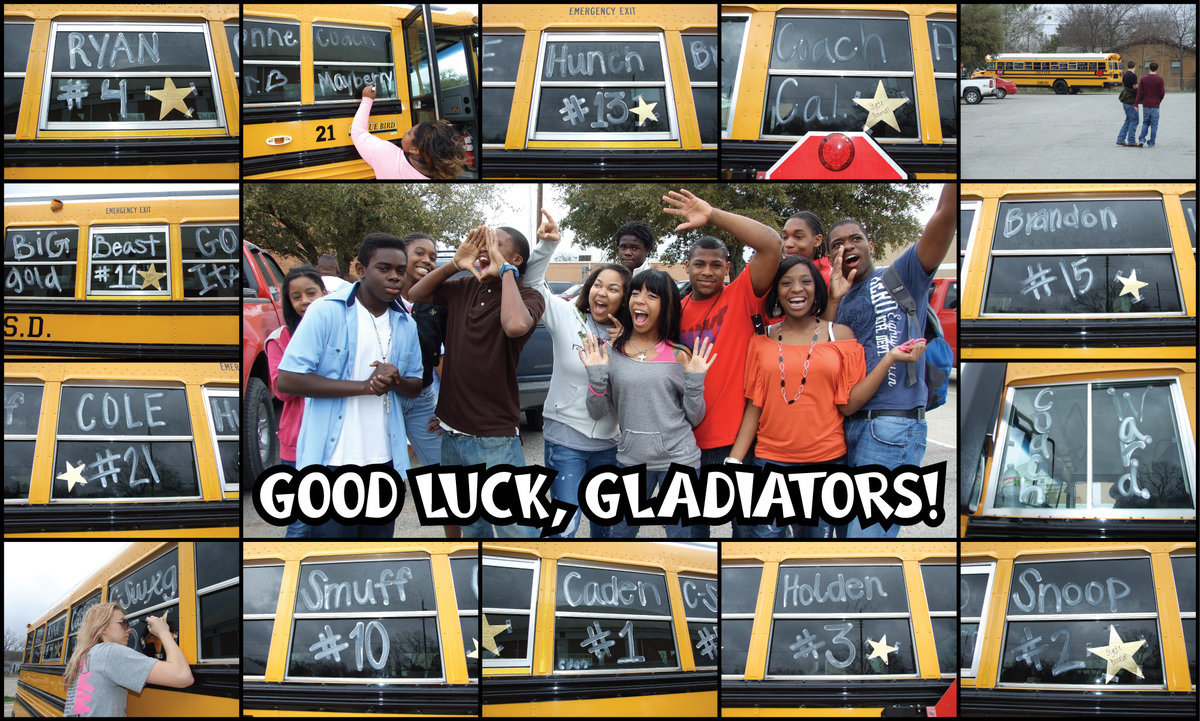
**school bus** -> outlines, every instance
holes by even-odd
[[[963,543],[961,547],[959,600],[960,668],[960,716],[1119,716],[1196,718],[1196,542],[1105,542]]]
[[[774,166],[792,147],[803,140],[794,178],[882,178],[879,151],[848,139],[868,133],[891,170],[914,179],[957,178],[958,104],[957,6],[953,4],[806,4],[794,5],[721,4],[721,177],[740,180],[757,178]]]
[[[957,649],[955,626],[956,546],[953,542],[892,542],[886,544],[843,542],[800,543],[728,542],[721,545],[721,716],[839,716],[926,715],[928,708],[937,707],[937,715],[953,715]]]
[[[960,189],[961,276],[965,279],[960,311],[959,346],[963,360],[1195,359],[1196,355],[1196,186],[1192,184],[1108,183],[996,184],[963,184]]]
[[[258,179],[374,179],[374,172],[357,153],[349,133],[365,85],[375,85],[377,94],[368,123],[371,134],[398,145],[406,130],[422,122],[446,119],[462,134],[466,150],[478,135],[478,20],[470,11],[441,12],[428,5],[397,6],[329,4],[323,5],[274,5],[246,4],[243,15],[243,120],[245,127],[242,168],[243,177]]]
[[[238,178],[239,138],[238,47],[239,5],[102,5],[31,3],[4,5],[5,103],[4,178],[9,179],[234,179]]]
[[[1077,94],[1084,87],[1107,88],[1122,85],[1123,66],[1120,55],[1115,53],[1010,53],[986,56],[986,70],[973,72],[972,77],[998,76],[1022,86],[1051,87],[1056,94]]]
[[[86,186],[30,184],[19,188],[10,184],[5,194],[4,325],[5,358],[203,359],[236,361],[238,357],[238,316],[240,221],[239,192],[237,186],[175,188],[146,186],[110,191]]]
[[[238,537],[240,524],[239,449],[239,375],[237,363],[70,363],[9,362],[5,364],[4,532],[6,537]]]
[[[166,660],[161,643],[147,633],[146,616],[164,616],[191,669],[194,681],[190,687],[178,689],[148,684],[139,694],[129,693],[127,704],[128,716],[234,716],[238,715],[240,627],[237,615],[240,582],[237,541],[199,541],[191,542],[133,542],[79,584],[28,627],[13,710],[16,716],[63,716],[67,692],[62,682],[67,662],[76,646],[79,629],[88,608],[101,602],[120,602],[131,627],[129,647],[152,658]],[[37,579],[25,578],[26,583],[37,583]]]
[[[629,717],[700,717],[717,715],[717,557],[715,544],[650,543],[485,542],[482,547],[481,653],[483,660],[483,716]]]
[[[1196,534],[1196,364],[1163,362],[1097,363],[1025,363],[974,362],[962,364],[960,390],[964,410],[960,438],[960,532],[966,538],[1193,538]]]
[[[257,716],[317,716],[348,715],[479,716],[479,560],[477,543],[349,542],[283,542],[245,542],[243,552],[243,594],[242,713]]]
[[[715,5],[595,5],[567,4],[484,4],[482,88],[484,173],[486,178],[642,178],[715,179],[717,171],[717,95],[718,49]]]

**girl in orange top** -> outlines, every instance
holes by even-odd
[[[782,322],[768,328],[767,334],[754,336],[748,352],[745,373],[746,404],[740,430],[731,451],[729,462],[741,462],[757,436],[755,456],[759,464],[789,465],[845,462],[846,448],[842,419],[858,410],[875,393],[893,363],[915,361],[924,350],[924,342],[893,348],[869,375],[865,375],[864,351],[849,327],[820,320],[828,299],[828,289],[813,261],[802,255],[783,259],[763,304],[772,315],[782,315]],[[751,528],[760,537],[782,536],[785,529],[769,524]],[[797,528],[797,538],[813,529]]]

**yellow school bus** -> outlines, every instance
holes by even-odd
[[[1083,87],[1108,88],[1122,85],[1123,66],[1121,56],[1115,53],[1011,53],[986,56],[986,70],[973,72],[972,77],[1001,77],[1022,86],[1050,87],[1058,94],[1078,94]]]
[[[1094,717],[1196,718],[1196,542],[1105,542],[963,543],[961,548],[959,602],[961,687],[960,716]]]
[[[131,628],[129,648],[161,661],[166,658],[156,638],[147,634],[146,615],[164,616],[192,672],[194,683],[188,688],[176,689],[148,684],[139,694],[129,693],[127,704],[128,716],[238,716],[240,629],[237,613],[240,594],[238,558],[239,544],[235,541],[200,541],[192,542],[132,542],[29,626],[13,709],[15,716],[63,716],[66,693],[63,681],[66,664],[76,646],[78,631],[88,608],[104,601],[121,603]],[[24,578],[24,583],[36,583],[38,579]]]
[[[5,103],[4,178],[9,179],[234,179],[238,178],[239,138],[238,48],[239,6],[235,4],[191,5],[100,5],[33,3],[4,5]]]
[[[482,544],[481,654],[483,659],[483,716],[634,717],[702,717],[717,715],[717,561],[715,544],[629,542],[623,543],[496,542]]]
[[[359,156],[350,137],[351,122],[359,106],[363,86],[377,86],[368,128],[373,135],[398,145],[407,129],[424,121],[448,120],[462,133],[466,149],[478,135],[478,20],[470,11],[441,12],[428,5],[399,6],[330,4],[318,5],[273,5],[245,4],[243,16],[243,177],[259,179],[374,179],[374,172]]]
[[[1024,363],[968,362],[961,368],[960,497],[960,532],[966,538],[1020,539],[1079,538],[1194,538],[1196,534],[1196,364],[1163,362],[1099,363]]]
[[[4,356],[8,358],[204,359],[237,361],[240,267],[240,196],[237,186],[162,188],[147,185],[106,192],[93,186],[32,184],[6,187],[4,271]]]
[[[668,178],[715,179],[717,168],[717,95],[718,49],[715,5],[599,5],[571,4],[485,4],[482,52],[484,173],[486,178]]]
[[[6,537],[238,537],[240,524],[239,453],[239,375],[237,363],[70,363],[9,362],[5,364],[4,532]]]
[[[857,543],[847,541],[803,543],[725,542],[721,550],[721,716],[846,716],[925,715],[929,707],[938,707],[938,715],[952,715],[957,654],[955,620],[956,544],[924,542]]]
[[[799,4],[795,5],[723,4],[721,8],[721,177],[728,179],[753,179],[770,170],[796,143],[807,140],[798,159],[802,177],[836,179],[839,173],[861,178],[859,167],[875,157],[857,150],[846,157],[835,142],[842,134],[868,131],[890,164],[909,178],[944,179],[957,177],[958,107],[957,5],[951,4]]]
[[[479,716],[479,564],[477,543],[350,542],[245,542],[242,573],[246,581],[243,600],[242,713],[255,716],[386,715],[433,716]]]
[[[1196,355],[1196,188],[1195,184],[1147,183],[962,184],[960,191],[960,240],[963,286],[959,325],[959,353],[964,360],[1194,359]]]

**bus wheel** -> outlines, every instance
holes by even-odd
[[[1069,91],[1071,95],[1077,94],[1081,92],[1081,89],[1077,87],[1070,87]]]
[[[278,429],[274,406],[267,386],[261,378],[252,376],[247,380],[242,411],[242,428],[247,430],[242,435],[242,450],[241,454],[243,478],[249,483],[258,477],[264,469],[275,464],[278,460],[279,444],[277,433]]]
[[[1066,82],[1061,79],[1057,79],[1053,84],[1053,89],[1056,94],[1066,94],[1069,88]]]

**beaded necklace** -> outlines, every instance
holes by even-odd
[[[780,325],[778,341],[780,379],[781,387],[781,396],[788,405],[794,404],[804,392],[810,367],[811,356],[819,336],[820,320],[818,319],[803,367],[803,375],[799,389],[793,397],[789,400],[786,394],[785,385],[785,368],[783,356],[783,326]]]

